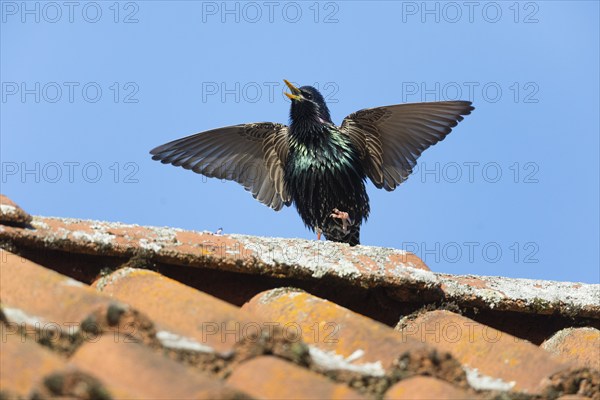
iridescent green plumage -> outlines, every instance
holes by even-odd
[[[360,224],[369,216],[369,200],[365,186],[365,175],[357,150],[349,138],[341,133],[333,124],[327,125],[322,124],[311,127],[297,128],[292,121],[289,132],[290,138],[290,146],[287,161],[284,167],[284,180],[288,191],[300,216],[307,227],[324,233],[328,240],[341,241],[354,245],[359,243],[359,234]],[[348,212],[351,223],[344,229],[343,222],[330,216],[335,208]]]

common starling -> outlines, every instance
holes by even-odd
[[[444,139],[459,122],[474,109],[469,101],[450,101],[402,104],[360,110],[347,116],[339,127],[332,122],[329,110],[322,95],[313,86],[296,87],[284,79],[291,93],[284,93],[291,99],[290,126],[271,122],[253,123],[230,126],[199,133],[158,146],[150,152],[155,160],[185,168],[206,176],[237,181],[259,201],[277,211],[293,203],[306,226],[317,233],[319,239],[322,232],[328,240],[358,245],[361,222],[367,220],[370,209],[365,183],[367,177],[379,188],[391,191],[408,178],[422,151]]]

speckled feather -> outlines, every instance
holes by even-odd
[[[300,128],[300,133],[296,133],[296,128],[293,123],[290,129],[290,148],[285,166],[284,165],[286,187],[302,220],[308,228],[321,230],[327,239],[355,244],[359,243],[359,226],[369,216],[369,200],[365,186],[365,174],[356,148],[349,138],[341,133],[337,127],[330,125],[313,126],[314,131],[305,131]],[[341,221],[330,216],[335,208],[348,212],[351,220],[348,229],[344,230]]]

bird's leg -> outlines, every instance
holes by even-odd
[[[322,233],[322,230],[320,228],[316,228],[317,236],[317,241],[320,241]]]
[[[340,211],[336,208],[335,208],[330,216],[333,218],[341,219],[342,221],[343,231],[347,231],[348,224],[352,224],[352,220],[350,218],[348,213]]]

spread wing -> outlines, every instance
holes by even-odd
[[[150,151],[154,160],[159,160],[163,163],[182,167],[206,176],[235,181],[239,183],[262,203],[276,210],[280,210],[282,206],[290,204],[290,197],[285,188],[283,177],[283,167],[289,148],[287,126],[280,124],[266,122],[230,126],[199,133],[161,145]]]
[[[340,128],[343,133],[349,136],[361,153],[362,161],[367,175],[377,188],[384,188],[390,192],[408,178],[417,162],[418,158],[425,149],[444,139],[459,122],[474,109],[469,101],[446,101],[442,102],[417,103],[394,105],[360,110],[345,118]]]

